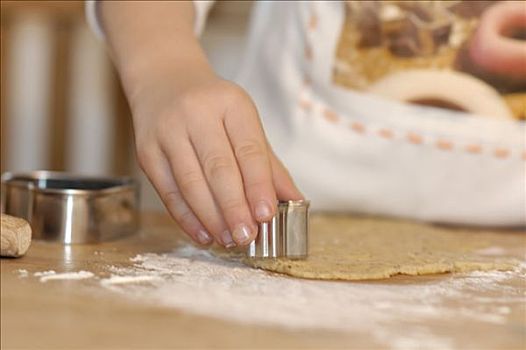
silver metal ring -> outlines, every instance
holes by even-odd
[[[136,231],[139,225],[138,209],[139,205],[139,194],[137,182],[131,178],[123,177],[100,177],[80,176],[63,172],[35,171],[36,172],[18,174],[8,173],[3,174],[1,178],[2,188],[2,211],[7,214],[24,218],[30,222],[34,238],[65,243],[91,243],[105,241],[128,235]]]
[[[304,200],[298,201],[280,201],[278,204],[278,212],[272,220],[268,222],[259,224],[259,230],[257,238],[249,246],[247,253],[248,257],[253,258],[273,258],[284,257],[294,259],[299,259],[306,258],[308,254],[308,230],[309,232],[308,219],[310,201]]]

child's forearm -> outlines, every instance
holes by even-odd
[[[213,72],[199,43],[194,33],[194,9],[191,1],[151,1],[135,2],[105,1],[101,4],[101,19],[114,60],[131,104],[143,89],[147,89],[160,78],[165,78],[171,74],[181,87],[196,81],[201,76],[209,76]]]

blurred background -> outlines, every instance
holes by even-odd
[[[158,210],[163,208],[153,189],[138,167],[135,158],[129,108],[103,42],[97,39],[88,27],[85,18],[83,1],[5,1],[1,0],[1,103],[1,172],[10,171],[53,170],[98,175],[130,175],[140,180],[142,188],[142,207],[147,210]],[[202,41],[212,64],[224,78],[233,78],[243,50],[248,20],[252,3],[244,1],[223,1],[215,4],[210,13]]]

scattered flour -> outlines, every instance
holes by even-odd
[[[36,272],[33,274],[35,277],[39,277],[46,276],[54,275],[57,273],[53,270],[47,270],[49,271],[44,271]]]
[[[509,319],[515,309],[523,310],[526,303],[526,284],[519,286],[509,281],[526,278],[526,262],[522,262],[516,271],[506,271],[474,272],[463,275],[446,276],[438,280],[420,279],[413,284],[409,279],[396,283],[391,281],[355,282],[301,280],[250,268],[236,261],[227,261],[192,246],[186,246],[168,254],[143,254],[132,258],[133,266],[121,267],[109,266],[110,277],[94,282],[106,290],[128,297],[131,301],[165,306],[200,315],[239,322],[293,329],[324,329],[332,331],[368,333],[373,339],[395,350],[416,348],[437,349],[455,349],[457,340],[453,336],[456,332],[443,329],[460,329],[470,322],[482,323],[497,329],[509,326]],[[94,277],[93,272],[85,271],[58,273],[52,270],[32,273],[42,282],[57,280],[80,280]],[[29,276],[28,270],[18,269],[20,278]],[[487,255],[500,255],[500,250],[485,250]],[[441,334],[435,329],[425,324],[440,324]]]
[[[515,272],[476,272],[465,275],[446,276],[442,279],[416,283],[370,282],[349,282],[300,280],[249,268],[238,262],[226,261],[214,256],[210,253],[191,246],[186,246],[172,253],[163,255],[153,254],[139,255],[132,259],[134,266],[128,268],[110,267],[111,277],[99,281],[104,288],[131,298],[136,301],[171,307],[202,315],[247,323],[300,329],[311,328],[339,331],[359,331],[367,332],[378,341],[388,344],[395,349],[419,348],[434,349],[454,348],[454,339],[444,335],[438,335],[433,328],[421,326],[427,321],[445,322],[446,327],[462,327],[469,322],[482,322],[497,327],[505,325],[510,313],[510,305],[525,303],[525,288],[508,283],[512,279],[524,276],[525,265]],[[406,334],[401,334],[400,329],[408,330]]]
[[[101,284],[106,287],[114,285],[127,284],[136,283],[149,282],[163,279],[161,276],[149,275],[127,276],[120,276],[114,275],[109,278],[101,280]]]
[[[90,278],[94,276],[93,272],[85,271],[58,273],[52,270],[48,271],[40,272],[33,273],[35,277],[39,277],[40,282],[45,282],[53,280],[78,280]]]

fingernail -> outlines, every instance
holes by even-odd
[[[202,230],[199,230],[197,234],[197,238],[200,243],[205,245],[211,243],[212,239],[212,238],[206,231]]]
[[[236,244],[232,239],[231,235],[229,231],[224,231],[221,235],[221,240],[226,248],[232,248],[236,246]]]
[[[272,215],[272,211],[270,206],[267,202],[263,201],[260,201],[256,206],[255,215],[256,213],[256,218],[259,220],[269,220]]]
[[[232,235],[234,239],[238,244],[243,245],[248,244],[250,241],[250,229],[245,224],[241,224],[234,230]]]

